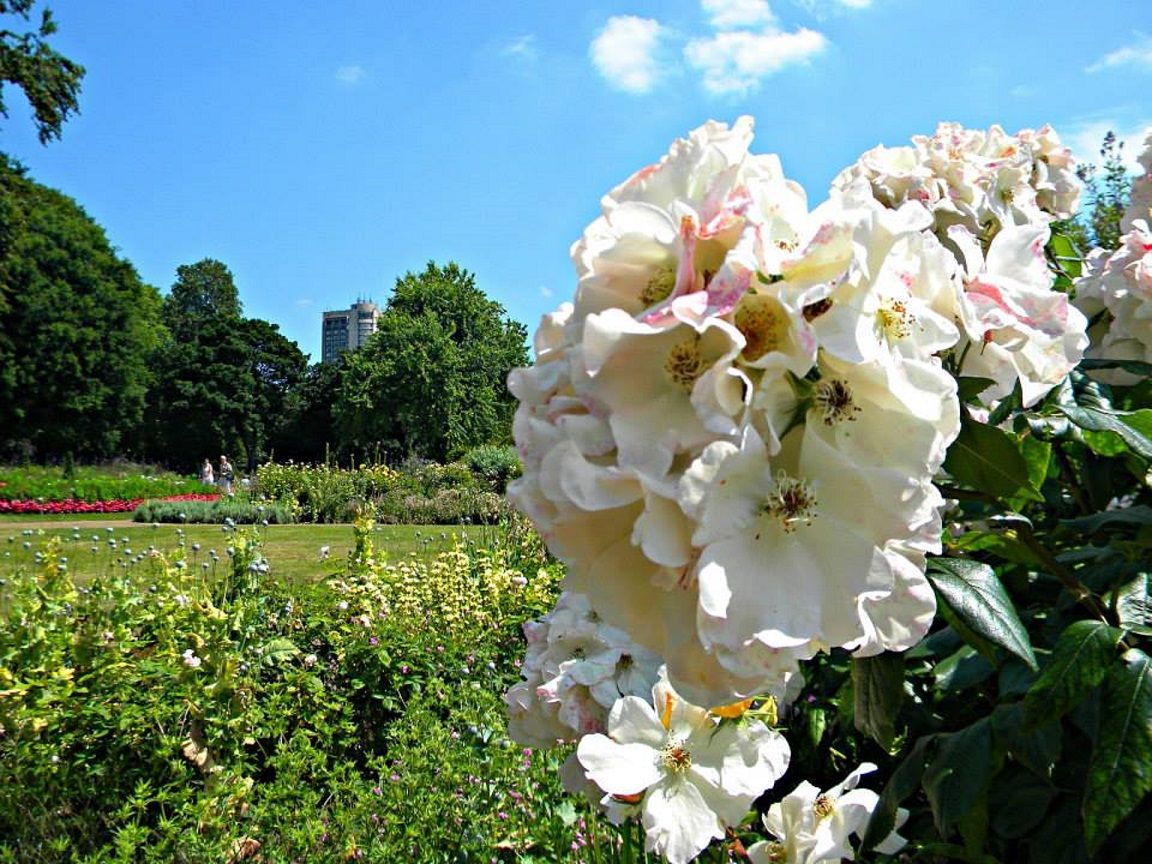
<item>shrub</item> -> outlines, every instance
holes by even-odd
[[[287,507],[277,502],[261,503],[242,498],[223,498],[216,501],[184,501],[180,502],[146,501],[135,510],[133,520],[137,522],[169,523],[246,524],[288,524],[295,521],[291,512]]]
[[[476,478],[487,484],[492,491],[503,495],[508,482],[521,475],[522,466],[514,446],[487,445],[471,449],[464,457],[462,461]]]
[[[87,502],[157,498],[188,494],[203,493],[210,488],[201,484],[197,478],[178,475],[149,466],[130,463],[115,463],[101,466],[72,466],[71,474],[64,468],[36,466],[24,466],[16,468],[0,468],[0,500],[37,500],[45,502],[71,500]]]

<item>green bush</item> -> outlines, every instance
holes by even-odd
[[[197,501],[169,502],[159,501],[146,501],[134,511],[133,521],[148,523],[194,523],[223,524],[227,522],[234,524],[289,524],[295,521],[289,508],[277,502],[257,502],[242,498],[226,498],[211,502]]]
[[[49,501],[78,500],[91,502],[124,499],[156,498],[205,492],[207,488],[197,478],[178,475],[149,466],[132,463],[115,463],[99,466],[81,466],[73,464],[58,468],[40,466],[0,467],[0,500],[40,500]]]
[[[509,482],[522,474],[522,466],[515,448],[511,446],[486,445],[472,449],[464,457],[462,461],[476,478],[487,484],[491,491],[503,494]]]
[[[372,511],[380,522],[390,524],[447,525],[472,524],[494,525],[506,517],[509,509],[502,497],[491,492],[475,489],[443,489],[428,497],[417,493],[407,494],[399,490],[371,501]]]
[[[491,490],[491,482],[479,478],[463,462],[444,465],[412,457],[395,469],[384,466],[362,466],[346,469],[331,465],[317,466],[269,463],[259,467],[254,495],[263,500],[279,502],[287,512],[304,522],[351,522],[363,513],[371,513],[380,521],[392,524],[494,524],[506,516],[507,510],[500,496]]]

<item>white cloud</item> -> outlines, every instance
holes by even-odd
[[[756,32],[744,30],[721,32],[709,38],[691,40],[685,48],[685,55],[690,65],[702,73],[705,89],[716,94],[743,94],[755,89],[762,79],[789,65],[805,63],[825,49],[828,41],[820,32],[804,28],[793,32],[783,32],[772,29]]]
[[[1090,120],[1069,128],[1062,135],[1063,142],[1072,149],[1077,161],[1091,163],[1101,168],[1100,147],[1107,132],[1112,130],[1123,145],[1122,154],[1124,163],[1130,173],[1136,174],[1142,172],[1137,160],[1144,148],[1144,141],[1152,130],[1152,115],[1141,122],[1119,122],[1113,119]]]
[[[503,50],[504,54],[509,56],[518,57],[531,61],[536,59],[539,53],[536,43],[536,38],[534,34],[526,34],[515,39],[506,45]]]
[[[793,0],[811,15],[821,20],[827,17],[832,13],[838,12],[844,9],[866,9],[872,5],[872,0]]]
[[[302,297],[297,299],[294,304],[297,308],[304,309],[310,308],[314,305],[314,301],[309,298]]]
[[[540,286],[539,291],[540,295],[544,298],[552,298],[554,294],[553,289],[547,286]]]
[[[629,15],[611,17],[590,46],[591,59],[600,74],[613,86],[631,93],[642,94],[648,92],[659,78],[661,70],[657,55],[663,28],[657,21]]]
[[[346,65],[340,67],[335,71],[334,76],[337,81],[349,86],[353,86],[361,82],[366,77],[366,71],[362,66],[356,65]]]
[[[730,28],[766,26],[772,24],[775,18],[767,0],[702,0],[701,7],[708,16],[712,26],[718,30]]]
[[[1152,71],[1152,37],[1138,33],[1136,41],[1107,54],[1098,61],[1087,68],[1088,72],[1093,73],[1119,67],[1134,67],[1147,71]]]

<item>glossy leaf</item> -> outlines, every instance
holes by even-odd
[[[1099,734],[1089,767],[1083,803],[1085,837],[1089,850],[1094,853],[1108,836],[1152,788],[1152,661],[1139,649],[1131,649],[1125,654],[1122,665],[1115,666],[1104,681]]]
[[[1152,573],[1142,572],[1133,580],[1120,588],[1118,594],[1117,610],[1120,624],[1125,630],[1147,636],[1152,636]]]
[[[940,598],[965,625],[981,637],[1003,648],[1021,659],[1032,669],[1037,669],[1036,658],[1027,633],[1007,592],[993,570],[985,564],[962,559],[938,558],[931,561],[927,574]]]
[[[857,729],[872,738],[886,749],[891,747],[896,731],[896,721],[904,695],[904,655],[899,653],[887,652],[872,657],[854,658],[852,668],[854,700],[854,720]]]
[[[950,447],[943,468],[959,482],[999,499],[1006,500],[1020,498],[1031,500],[1043,500],[1032,483],[1028,464],[1015,437],[1002,429],[965,418],[958,437]]]
[[[1073,423],[1083,429],[1095,432],[1111,432],[1119,436],[1131,451],[1145,458],[1152,459],[1152,409],[1142,409],[1138,411],[1127,412],[1061,404],[1059,408]]]
[[[1122,635],[1120,631],[1102,622],[1085,620],[1073,623],[1064,631],[1056,642],[1052,660],[1029,691],[1025,699],[1026,722],[1033,724],[1062,716],[1080,702],[1105,678],[1115,661],[1115,648]]]

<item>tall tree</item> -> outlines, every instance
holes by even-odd
[[[171,332],[177,339],[195,339],[201,327],[220,321],[234,323],[241,319],[243,309],[232,273],[226,265],[215,259],[207,258],[190,265],[177,266],[177,277],[164,303],[164,316]]]
[[[239,332],[247,353],[244,381],[245,386],[243,396],[247,404],[241,418],[240,429],[248,470],[254,472],[259,460],[267,455],[270,443],[287,421],[287,412],[293,393],[299,386],[307,370],[307,359],[296,344],[280,333],[277,325],[258,319],[244,319]]]
[[[163,304],[164,320],[172,337],[157,350],[154,361],[158,382],[149,397],[149,443],[154,454],[170,463],[189,466],[221,453],[242,454],[250,471],[265,453],[270,439],[280,425],[288,397],[306,370],[306,359],[296,344],[280,334],[277,326],[258,319],[245,319],[234,278],[226,265],[212,258],[177,267],[177,278]]]
[[[1131,190],[1131,180],[1123,160],[1123,144],[1111,130],[1105,134],[1099,153],[1102,160],[1102,168],[1090,163],[1079,166],[1077,173],[1085,187],[1085,203],[1090,209],[1085,219],[1084,232],[1088,248],[1096,246],[1111,250],[1118,248],[1122,232],[1120,225]]]
[[[503,306],[487,297],[476,285],[474,276],[454,263],[441,267],[431,261],[421,274],[408,273],[400,279],[379,320],[379,330],[363,348],[349,355],[335,416],[344,449],[382,448],[391,459],[414,455],[443,461],[461,455],[467,448],[508,438],[514,403],[504,384],[510,369],[527,363],[526,327],[508,319]]]
[[[302,462],[321,462],[332,448],[339,449],[335,429],[334,409],[342,384],[344,368],[343,357],[334,362],[315,364],[309,367],[300,382],[286,394],[282,425],[276,430],[269,446],[277,459],[290,459]]]
[[[45,41],[58,30],[50,10],[46,7],[41,10],[39,27],[19,33],[8,26],[25,26],[21,22],[30,22],[36,0],[0,0],[0,14],[10,18],[0,20],[0,116],[9,117],[3,93],[4,83],[11,83],[20,88],[32,108],[40,142],[46,145],[50,140],[60,138],[63,124],[71,113],[79,111],[78,97],[85,69],[57,52]]]
[[[141,419],[150,373],[147,357],[162,335],[159,293],[141,281],[131,264],[118,257],[101,229],[71,198],[30,180],[25,171],[0,154],[0,444],[7,450],[30,447],[41,455],[115,455],[129,443]]]

